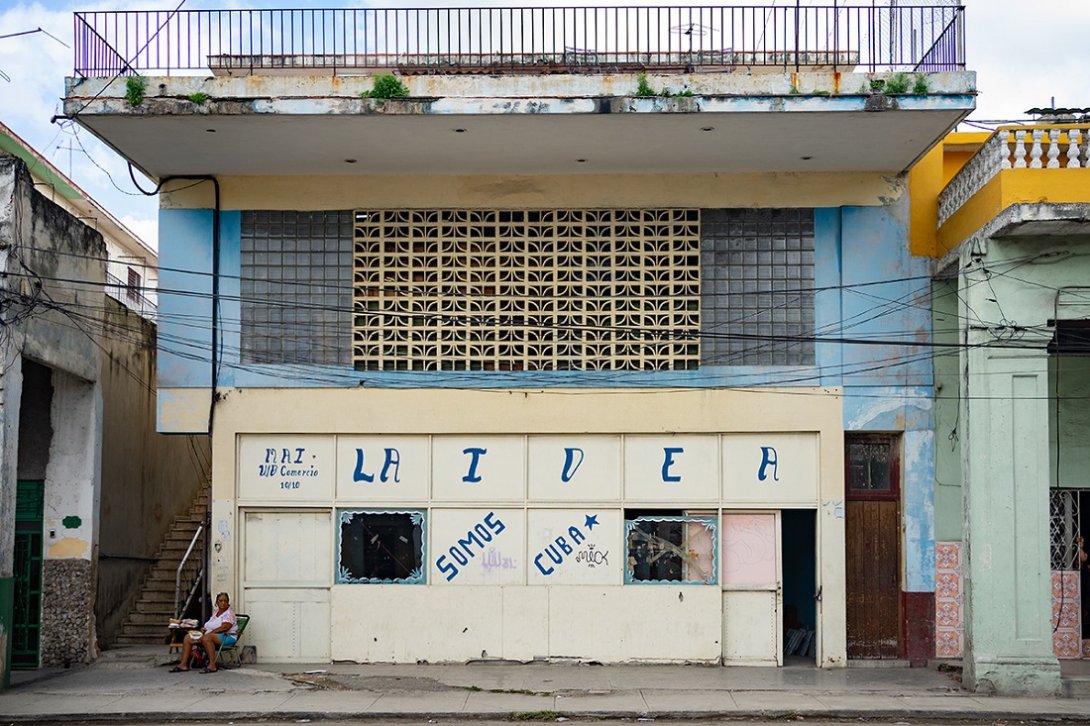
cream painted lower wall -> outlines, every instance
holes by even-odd
[[[655,585],[628,587],[473,587],[439,588],[407,586],[333,586],[332,596],[333,659],[370,662],[461,661],[483,657],[527,660],[537,657],[569,657],[610,662],[638,661],[645,662],[716,661],[720,655],[721,593],[717,587]]]
[[[344,436],[495,435],[690,435],[806,432],[817,437],[818,492],[808,503],[764,501],[732,504],[717,498],[687,506],[714,513],[727,509],[775,510],[785,506],[815,507],[817,528],[816,563],[822,598],[817,608],[820,667],[845,666],[843,471],[842,401],[839,389],[793,389],[789,391],[687,390],[533,390],[489,391],[358,389],[251,389],[220,391],[213,451],[212,532],[212,581],[214,589],[240,593],[240,608],[248,607],[241,586],[259,586],[246,578],[245,531],[239,513],[260,510],[330,512],[342,505],[336,497],[277,503],[269,499],[240,499],[241,441],[284,434],[333,439]],[[631,584],[627,585],[446,585],[431,581],[427,585],[333,584],[332,556],[327,567],[310,567],[308,581],[281,585],[317,588],[328,593],[330,659],[376,662],[459,662],[484,656],[524,660],[538,656],[569,656],[611,662],[714,662],[723,654],[724,596],[722,585]],[[278,626],[258,618],[251,623],[254,642],[269,642]],[[558,505],[527,499],[503,505],[521,512]],[[280,546],[294,546],[301,533],[285,532]],[[630,504],[623,496],[604,506],[617,511]],[[262,655],[259,660],[294,659],[286,653]],[[777,614],[771,613],[761,627],[779,627]],[[430,508],[450,507],[432,498]],[[323,607],[316,591],[312,607]]]

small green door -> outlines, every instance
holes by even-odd
[[[14,550],[14,594],[13,627],[11,650],[11,664],[13,668],[37,668],[39,664],[41,614],[44,482],[19,480],[17,484],[16,513],[16,526]]]

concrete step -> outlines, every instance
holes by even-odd
[[[126,622],[122,627],[122,635],[142,637],[163,640],[168,634],[168,629],[165,623],[130,623]]]
[[[167,566],[156,570],[149,574],[145,581],[144,585],[149,585],[157,583],[169,583],[173,587],[178,573],[177,567],[177,563],[166,563]],[[200,563],[196,561],[191,563],[186,564],[181,573],[181,584],[184,586],[192,581],[196,574],[200,569]]]
[[[116,638],[116,644],[121,645],[161,645],[165,650],[166,646],[165,639],[167,635],[161,634],[158,636],[128,635],[123,633]]]
[[[164,627],[168,624],[170,619],[175,616],[173,606],[163,609],[149,609],[145,610],[135,609],[130,612],[125,624],[140,625],[158,625]]]
[[[159,559],[165,559],[172,558],[176,561],[180,561],[191,544],[191,539],[174,540],[164,541],[161,545],[157,554]],[[198,542],[194,547],[191,557],[195,554],[199,556],[202,549],[202,543]]]
[[[1063,697],[1068,698],[1085,698],[1090,697],[1090,676],[1064,676],[1061,682],[1061,692]]]
[[[127,617],[114,644],[119,645],[158,645],[165,641],[168,620],[174,616],[176,582],[178,567],[186,550],[190,547],[197,529],[206,522],[210,498],[210,481],[200,487],[188,511],[174,520],[156,555],[157,561],[142,585],[141,593]],[[199,542],[182,572],[182,588],[187,591],[200,568],[203,543]]]

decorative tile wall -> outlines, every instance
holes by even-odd
[[[1078,571],[1052,571],[1051,575],[1053,650],[1054,655],[1059,658],[1080,658],[1083,650],[1081,636],[1081,617],[1080,608],[1081,596],[1079,575]]]
[[[958,658],[962,656],[964,636],[962,615],[963,603],[962,575],[961,566],[962,542],[936,542],[936,580],[935,601],[936,605],[935,644],[937,658]]]

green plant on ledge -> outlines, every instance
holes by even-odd
[[[394,98],[405,98],[411,95],[408,89],[400,79],[391,74],[382,74],[374,77],[373,88],[369,91],[365,91],[361,93],[361,97],[382,100]]]
[[[197,105],[203,105],[207,102],[209,98],[208,94],[200,91],[197,91],[186,96],[187,100]]]
[[[646,73],[642,72],[637,75],[637,88],[634,95],[636,97],[653,97],[658,95],[650,85],[648,81]]]
[[[145,98],[147,85],[147,78],[137,75],[126,77],[126,86],[125,99],[131,107],[135,107],[141,104]]]
[[[885,83],[885,92],[888,94],[904,94],[908,92],[911,82],[907,74],[902,72],[894,74],[887,79]]]
[[[922,73],[916,75],[915,82],[912,89],[913,94],[918,95],[925,95],[929,93],[929,82],[927,76]]]

